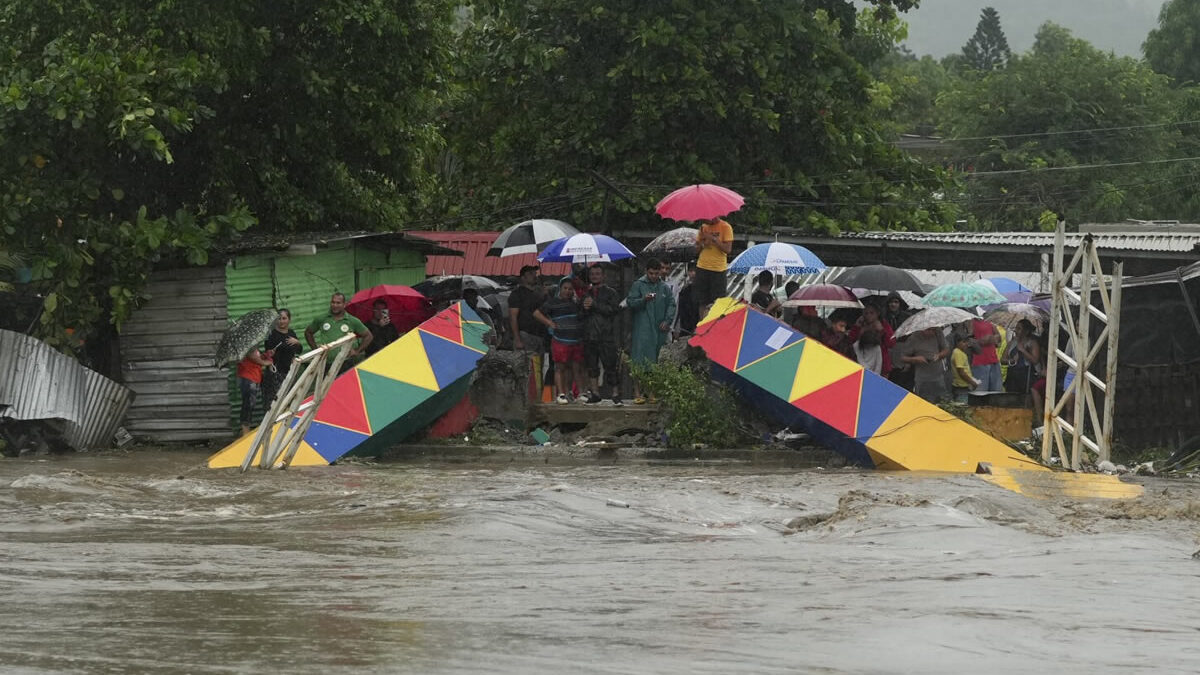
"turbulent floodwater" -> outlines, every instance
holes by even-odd
[[[1200,489],[1191,481],[1149,480],[1145,499],[1130,503],[1035,501],[971,478],[707,465],[589,464],[564,467],[394,463],[241,474],[204,470],[202,454],[145,452],[0,461],[0,667],[3,673],[332,673],[782,673],[1199,672],[1200,666],[1200,524]]]

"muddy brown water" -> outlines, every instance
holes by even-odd
[[[1200,672],[1200,520],[1200,487],[1192,480],[1144,479],[1148,496],[1131,503],[1032,500],[970,478],[702,464],[586,463],[565,466],[382,463],[270,472],[208,471],[199,452],[139,452],[0,461],[0,673],[783,673]]]

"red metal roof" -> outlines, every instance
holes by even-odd
[[[496,232],[448,232],[421,231],[409,233],[438,243],[443,246],[464,252],[464,257],[427,255],[426,276],[470,274],[481,276],[518,276],[521,267],[525,265],[537,265],[536,256],[532,254],[504,257],[488,257],[486,253],[500,233]],[[547,263],[541,265],[542,274],[553,276],[570,274],[570,266],[565,263]]]

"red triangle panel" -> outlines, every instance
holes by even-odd
[[[326,424],[370,435],[372,430],[368,419],[358,372],[357,370],[351,370],[334,380],[314,419]]]
[[[864,370],[859,370],[853,374],[815,391],[793,402],[795,406],[835,429],[851,437],[856,436],[856,424],[858,416],[863,374]]]

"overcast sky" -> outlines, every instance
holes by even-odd
[[[973,0],[921,0],[919,9],[900,15],[909,25],[908,48],[918,55],[930,54],[938,58],[960,50],[973,33],[983,7],[992,6],[997,10],[1010,47],[1015,52],[1023,52],[1031,47],[1038,27],[1048,20],[1068,28],[1076,36],[1087,40],[1098,48],[1129,56],[1141,57],[1141,45],[1149,31],[1156,26],[1163,0],[992,0],[981,2]]]

